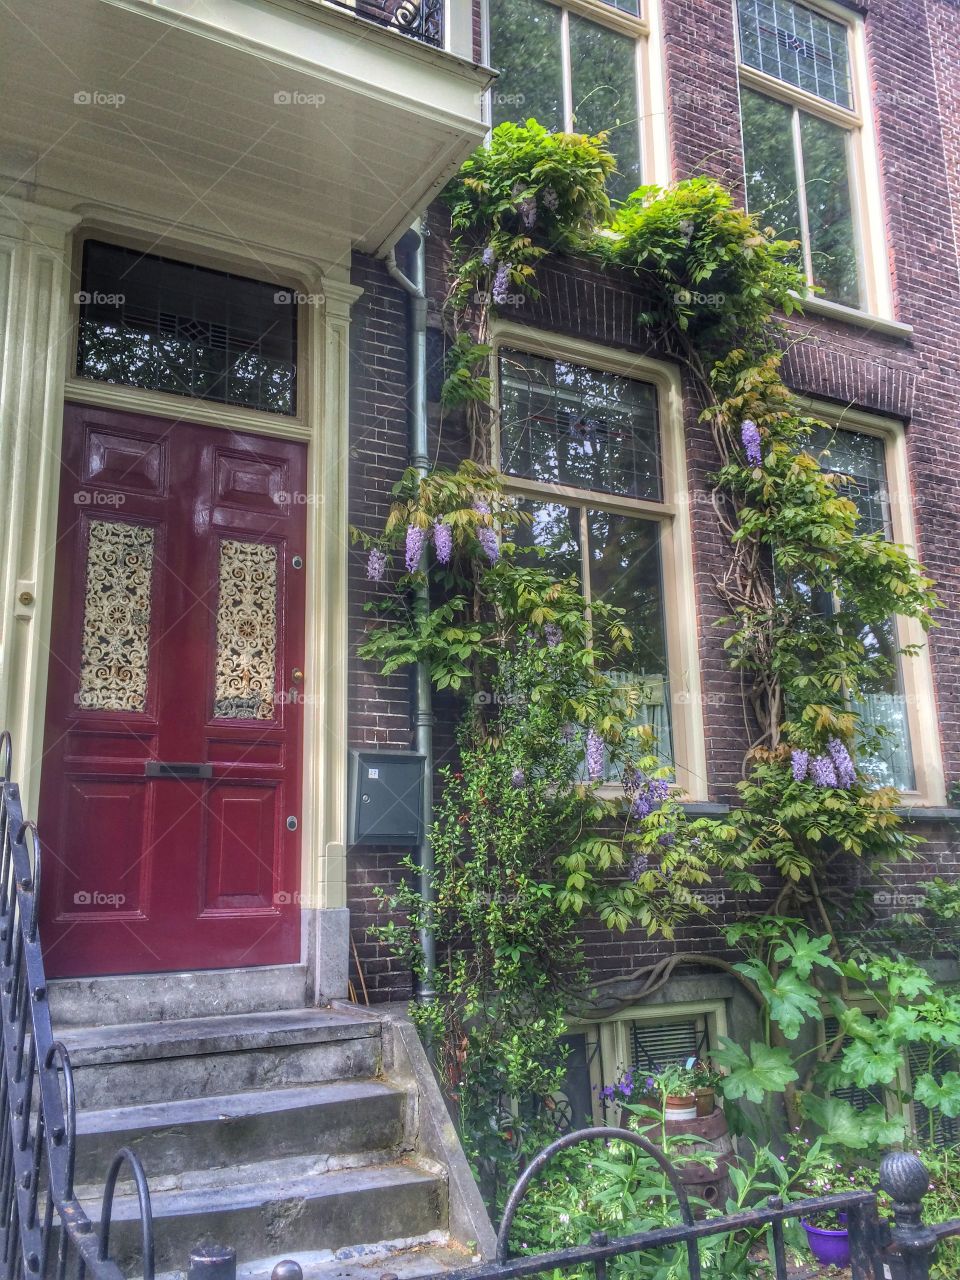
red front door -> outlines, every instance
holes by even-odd
[[[143,972],[293,962],[299,960],[299,848],[305,548],[305,446],[267,438],[153,418],[66,406],[46,726],[39,818],[42,846],[42,937],[50,976]]]

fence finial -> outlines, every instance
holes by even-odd
[[[892,1245],[903,1261],[902,1280],[928,1280],[930,1263],[937,1249],[937,1233],[922,1222],[922,1200],[929,1187],[929,1173],[922,1160],[914,1152],[889,1152],[881,1162],[879,1177],[881,1187],[893,1200],[894,1224],[891,1230]]]

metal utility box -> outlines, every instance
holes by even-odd
[[[361,844],[417,846],[423,838],[423,804],[425,756],[413,752],[370,749],[355,749],[350,752],[349,826],[349,844]]]

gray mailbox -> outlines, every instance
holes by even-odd
[[[420,844],[423,837],[423,792],[425,756],[413,752],[370,749],[355,749],[350,751],[349,844],[383,844],[413,846]]]

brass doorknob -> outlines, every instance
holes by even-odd
[[[299,683],[303,681],[303,671],[299,668],[294,668],[292,671],[292,678],[295,683]]]

